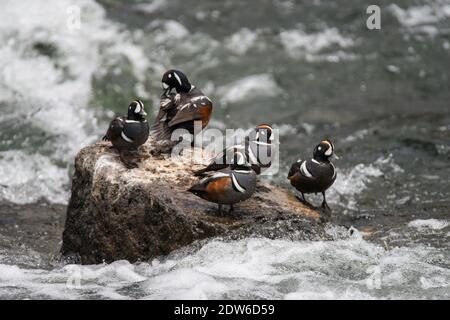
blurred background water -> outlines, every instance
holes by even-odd
[[[366,25],[368,2],[357,0],[343,2],[321,1],[164,1],[63,0],[59,1],[3,1],[0,19],[0,204],[32,210],[46,204],[65,205],[68,201],[73,159],[78,149],[100,139],[114,114],[123,113],[131,98],[140,97],[150,110],[151,119],[157,111],[161,75],[166,69],[174,67],[186,72],[193,83],[202,89],[214,102],[212,128],[248,128],[260,123],[270,123],[281,131],[280,174],[270,178],[276,183],[288,187],[286,176],[289,165],[298,159],[310,156],[314,145],[325,137],[331,138],[341,159],[336,162],[338,177],[328,196],[335,223],[373,232],[373,240],[363,240],[358,232],[348,240],[312,243],[251,239],[230,243],[214,240],[205,244],[200,250],[186,249],[160,261],[131,265],[125,262],[79,268],[87,285],[81,290],[67,290],[66,281],[74,266],[51,265],[43,268],[41,256],[25,247],[22,251],[8,250],[6,243],[21,242],[20,236],[0,233],[0,297],[7,298],[271,298],[450,298],[450,103],[450,0],[413,0],[381,1],[381,30],[367,30]],[[366,283],[374,268],[381,278],[381,289],[370,289]],[[79,30],[67,26],[78,7],[81,19]],[[0,226],[9,222],[0,218]]]

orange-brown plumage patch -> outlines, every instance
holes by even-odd
[[[324,140],[320,142],[328,145],[329,145],[330,149],[332,147],[331,143],[327,140]]]
[[[202,124],[202,128],[205,128],[207,124],[208,124],[211,117],[212,111],[212,107],[211,105],[207,105],[199,108],[198,112],[200,113],[201,117]]]
[[[272,130],[271,126],[270,126],[267,124],[261,124],[256,127],[259,129],[263,129]]]
[[[223,177],[209,183],[206,187],[206,192],[210,201],[216,202],[220,201],[222,195],[225,190],[226,189],[231,187],[231,181],[230,177]]]

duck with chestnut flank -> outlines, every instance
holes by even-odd
[[[201,121],[201,126],[203,130],[208,123],[211,117],[213,107],[212,102],[207,96],[203,94],[201,90],[191,84],[186,75],[181,71],[172,69],[165,72],[162,78],[162,85],[164,90],[161,96],[160,109],[151,130],[151,135],[156,141],[166,140],[170,140],[172,132],[178,129],[187,129],[192,135],[194,132],[194,121]],[[175,92],[171,91],[175,88]]]
[[[326,201],[325,192],[334,182],[336,179],[336,171],[333,163],[328,159],[334,155],[334,144],[329,140],[322,140],[315,148],[313,152],[313,158],[308,160],[299,160],[291,166],[288,176],[291,184],[301,193],[302,197],[301,201],[311,206],[306,200],[304,194],[313,193],[322,193],[323,198],[322,207],[325,211],[330,212],[331,210]]]
[[[219,214],[222,215],[222,205],[230,205],[230,212],[234,211],[234,205],[251,197],[255,190],[256,186],[256,173],[251,168],[243,166],[244,167],[237,167],[233,171],[229,168],[213,172],[209,172],[207,177],[203,178],[200,182],[190,188],[188,191],[205,200],[218,204]]]

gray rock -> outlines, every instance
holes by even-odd
[[[125,259],[133,262],[167,254],[177,249],[202,239],[219,236],[223,238],[235,239],[251,236],[261,236],[271,238],[288,238],[294,240],[316,240],[331,239],[323,224],[319,222],[320,214],[299,202],[291,192],[262,181],[258,182],[257,190],[250,200],[235,205],[235,213],[221,217],[217,215],[217,205],[205,201],[186,191],[198,179],[192,175],[192,171],[202,167],[173,160],[166,154],[158,152],[154,142],[150,140],[140,148],[140,154],[145,156],[136,169],[126,169],[120,161],[117,152],[111,148],[109,143],[98,143],[82,149],[76,156],[71,198],[68,206],[61,253],[71,261],[89,264]]]

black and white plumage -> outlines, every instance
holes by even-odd
[[[212,101],[197,88],[190,83],[186,75],[182,72],[178,70],[170,70],[165,72],[162,78],[162,85],[164,89],[160,103],[160,109],[151,130],[151,136],[157,140],[170,140],[172,132],[178,129],[187,129],[192,135],[194,132],[194,121],[201,121],[201,129],[205,128],[209,121],[212,113]],[[176,92],[171,92],[174,88]]]
[[[325,192],[334,182],[336,179],[336,170],[329,158],[334,155],[334,144],[329,140],[322,140],[315,148],[313,152],[313,158],[308,160],[299,160],[291,166],[288,176],[290,182],[302,195],[302,199],[305,203],[309,204],[306,200],[304,194],[313,193],[322,193],[323,197],[322,208],[330,211],[330,209],[326,201]]]
[[[256,186],[256,173],[250,168],[243,167],[243,168],[232,170],[228,168],[218,171],[208,173],[207,177],[203,178],[200,182],[191,187],[188,191],[205,200],[218,204],[220,214],[222,214],[222,205],[230,205],[230,213],[234,209],[233,205],[239,202],[246,200],[251,197],[255,190]]]
[[[144,104],[139,100],[134,100],[129,104],[127,117],[119,116],[112,120],[106,134],[103,138],[104,141],[111,141],[113,147],[117,149],[122,159],[122,152],[130,151],[134,151],[148,140],[149,130],[148,122],[146,118],[147,115],[144,109]]]
[[[268,124],[261,124],[252,130],[245,140],[245,145],[234,145],[225,149],[213,158],[207,167],[194,172],[195,175],[200,176],[208,172],[221,170],[227,168],[233,169],[244,166],[252,168],[258,175],[261,173],[261,169],[270,167],[271,163],[272,149],[272,143],[274,139],[273,129]]]

